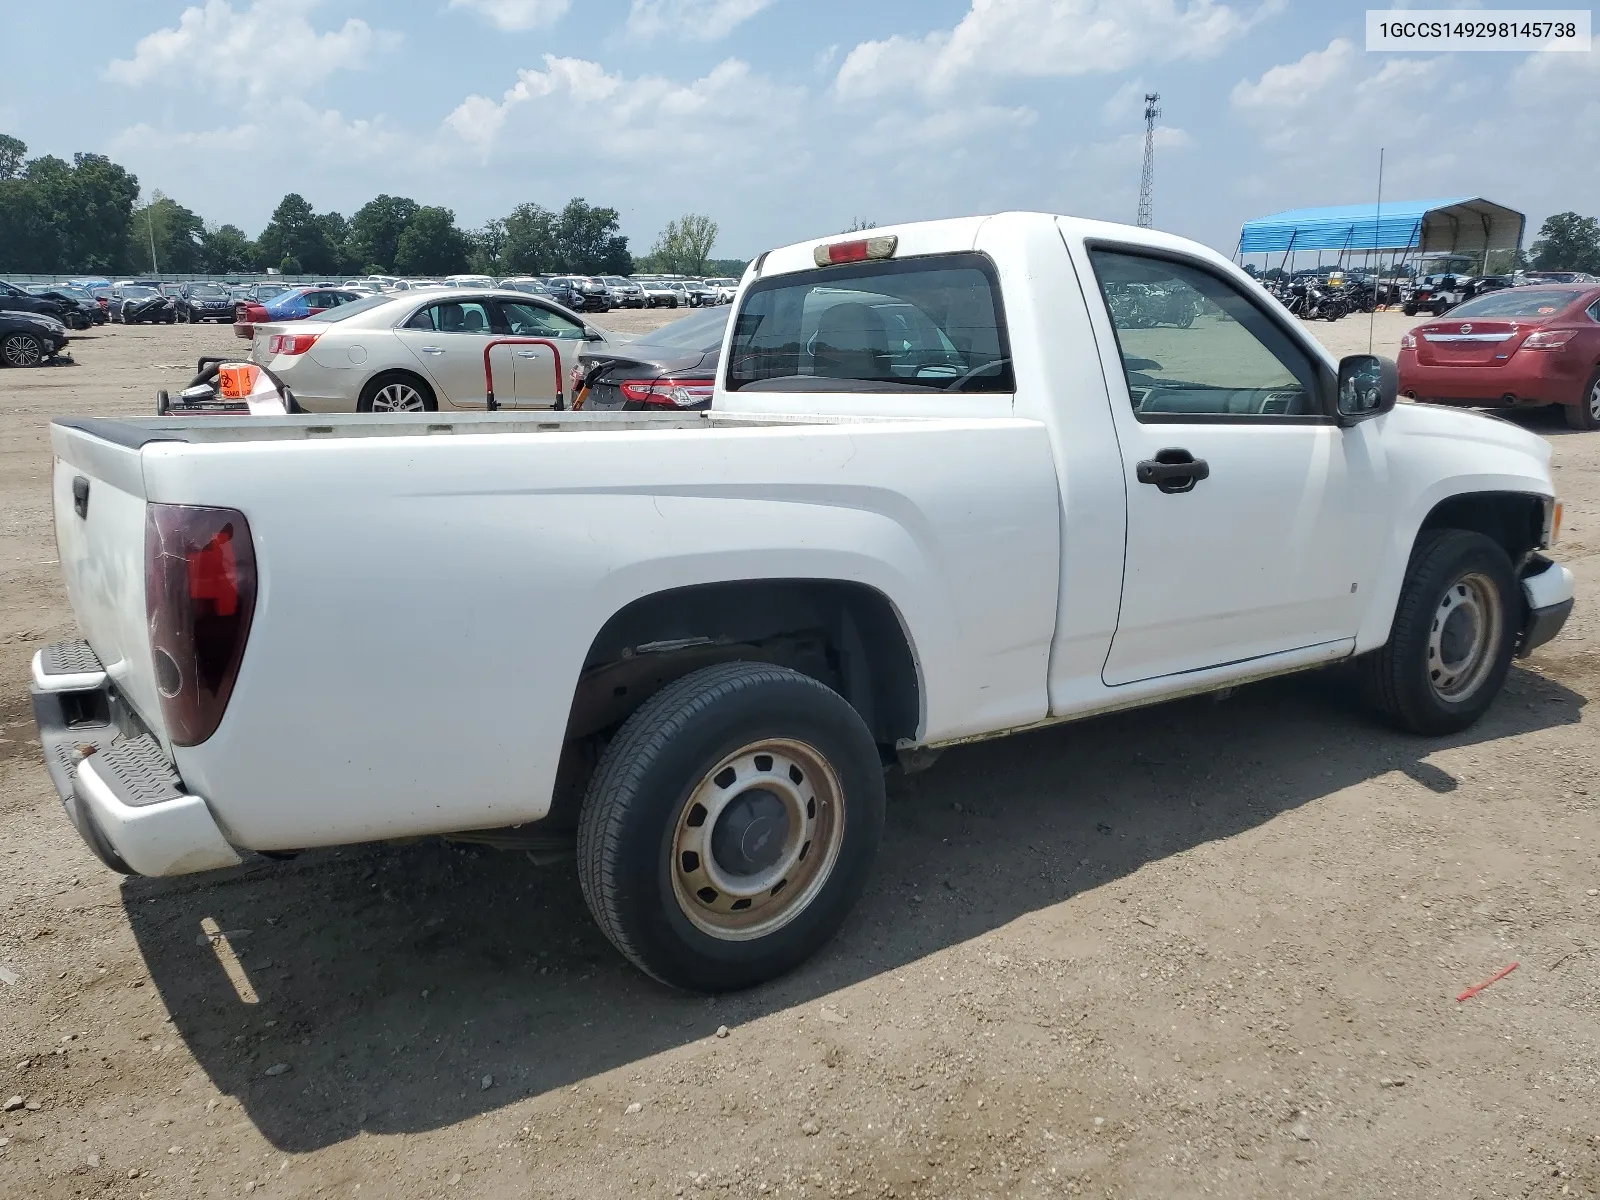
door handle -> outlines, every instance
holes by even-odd
[[[1195,459],[1189,451],[1173,448],[1160,450],[1154,459],[1141,461],[1136,466],[1136,477],[1139,483],[1154,485],[1162,492],[1172,494],[1191,491],[1196,483],[1209,477],[1209,465],[1205,460]]]
[[[538,358],[538,352],[534,350],[524,350],[515,352],[517,357],[528,359]]]
[[[445,353],[442,348],[430,346],[424,346],[419,348],[423,354],[438,355]]]

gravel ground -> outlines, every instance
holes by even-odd
[[[155,388],[184,383],[195,355],[236,345],[228,328],[104,328],[74,339],[75,365],[0,374],[0,1053],[0,1193],[21,1197],[482,1197],[1593,1196],[1600,1192],[1600,898],[1597,745],[1587,703],[1600,684],[1599,434],[1572,435],[1546,413],[1518,418],[1552,440],[1568,525],[1559,554],[1579,574],[1580,602],[1565,635],[1514,670],[1505,696],[1478,729],[1436,742],[1393,734],[1364,718],[1336,673],[1306,676],[948,752],[930,772],[892,782],[889,829],[877,879],[838,941],[789,979],[713,1001],[666,993],[625,966],[586,918],[571,866],[539,869],[517,856],[429,842],[321,852],[184,880],[121,879],[98,866],[63,819],[32,739],[25,676],[34,649],[75,632],[56,572],[48,498],[48,416],[149,413]],[[1366,349],[1365,319],[1314,326],[1336,351]],[[1408,320],[1385,313],[1374,323],[1375,347],[1391,353]],[[1521,967],[1468,1002],[1454,997],[1515,961]],[[600,322],[634,329],[672,314],[626,312]]]

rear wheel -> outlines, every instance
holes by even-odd
[[[1568,427],[1575,430],[1588,431],[1600,429],[1600,369],[1590,379],[1583,394],[1575,404],[1562,406]]]
[[[1466,729],[1485,713],[1501,689],[1512,661],[1521,606],[1519,590],[1512,564],[1504,549],[1483,534],[1460,530],[1434,530],[1423,533],[1414,551],[1392,626],[1389,642],[1362,661],[1366,693],[1377,710],[1398,728],[1419,734],[1440,735]]]
[[[419,377],[401,372],[377,376],[365,385],[358,401],[357,411],[379,413],[436,411],[437,403],[431,387]]]
[[[811,677],[764,663],[728,662],[695,672],[664,688],[631,716],[608,747],[587,792],[578,833],[578,871],[584,897],[606,936],[636,966],[672,987],[711,992],[748,987],[776,977],[803,962],[834,934],[865,887],[885,823],[883,775],[876,747],[861,718],[842,697]]]
[[[1419,311],[1416,305],[1407,303],[1402,306],[1403,314],[1409,317],[1414,317]]]
[[[0,340],[0,361],[9,367],[31,367],[40,365],[46,356],[43,342],[33,335],[25,333],[13,333]]]

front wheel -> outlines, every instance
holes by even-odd
[[[0,342],[0,361],[9,367],[32,367],[40,365],[46,356],[43,343],[35,336],[25,333],[13,333]]]
[[[858,898],[871,871],[884,827],[884,784],[878,751],[862,719],[842,697],[816,680],[785,668],[755,662],[728,662],[696,671],[659,691],[629,718],[604,753],[583,804],[578,835],[579,880],[586,901],[605,935],[636,966],[669,986],[713,993],[752,986],[797,967],[834,935]]]
[[[1483,716],[1502,688],[1514,651],[1521,607],[1520,592],[1511,562],[1501,545],[1476,532],[1444,529],[1424,532],[1413,553],[1387,644],[1362,660],[1364,682],[1369,701],[1392,725],[1415,734],[1440,735],[1464,730]]]
[[[1567,425],[1574,430],[1589,431],[1600,429],[1600,369],[1590,379],[1583,394],[1574,405],[1562,405]]]

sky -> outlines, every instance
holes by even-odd
[[[31,154],[105,153],[211,223],[232,222],[254,237],[287,191],[346,215],[382,191],[450,207],[469,229],[527,200],[557,208],[573,195],[616,208],[635,252],[646,251],[669,218],[702,211],[719,223],[718,256],[738,257],[850,227],[1013,209],[1035,209],[1130,222],[1136,215],[1146,90],[1159,91],[1154,224],[1232,253],[1243,220],[1288,208],[1372,200],[1383,146],[1385,197],[1481,196],[1527,213],[1529,243],[1544,216],[1569,209],[1600,214],[1600,53],[1374,54],[1364,50],[1364,5],[1337,0],[641,0],[75,0],[70,4],[7,4],[0,48],[0,129],[28,142]]]

